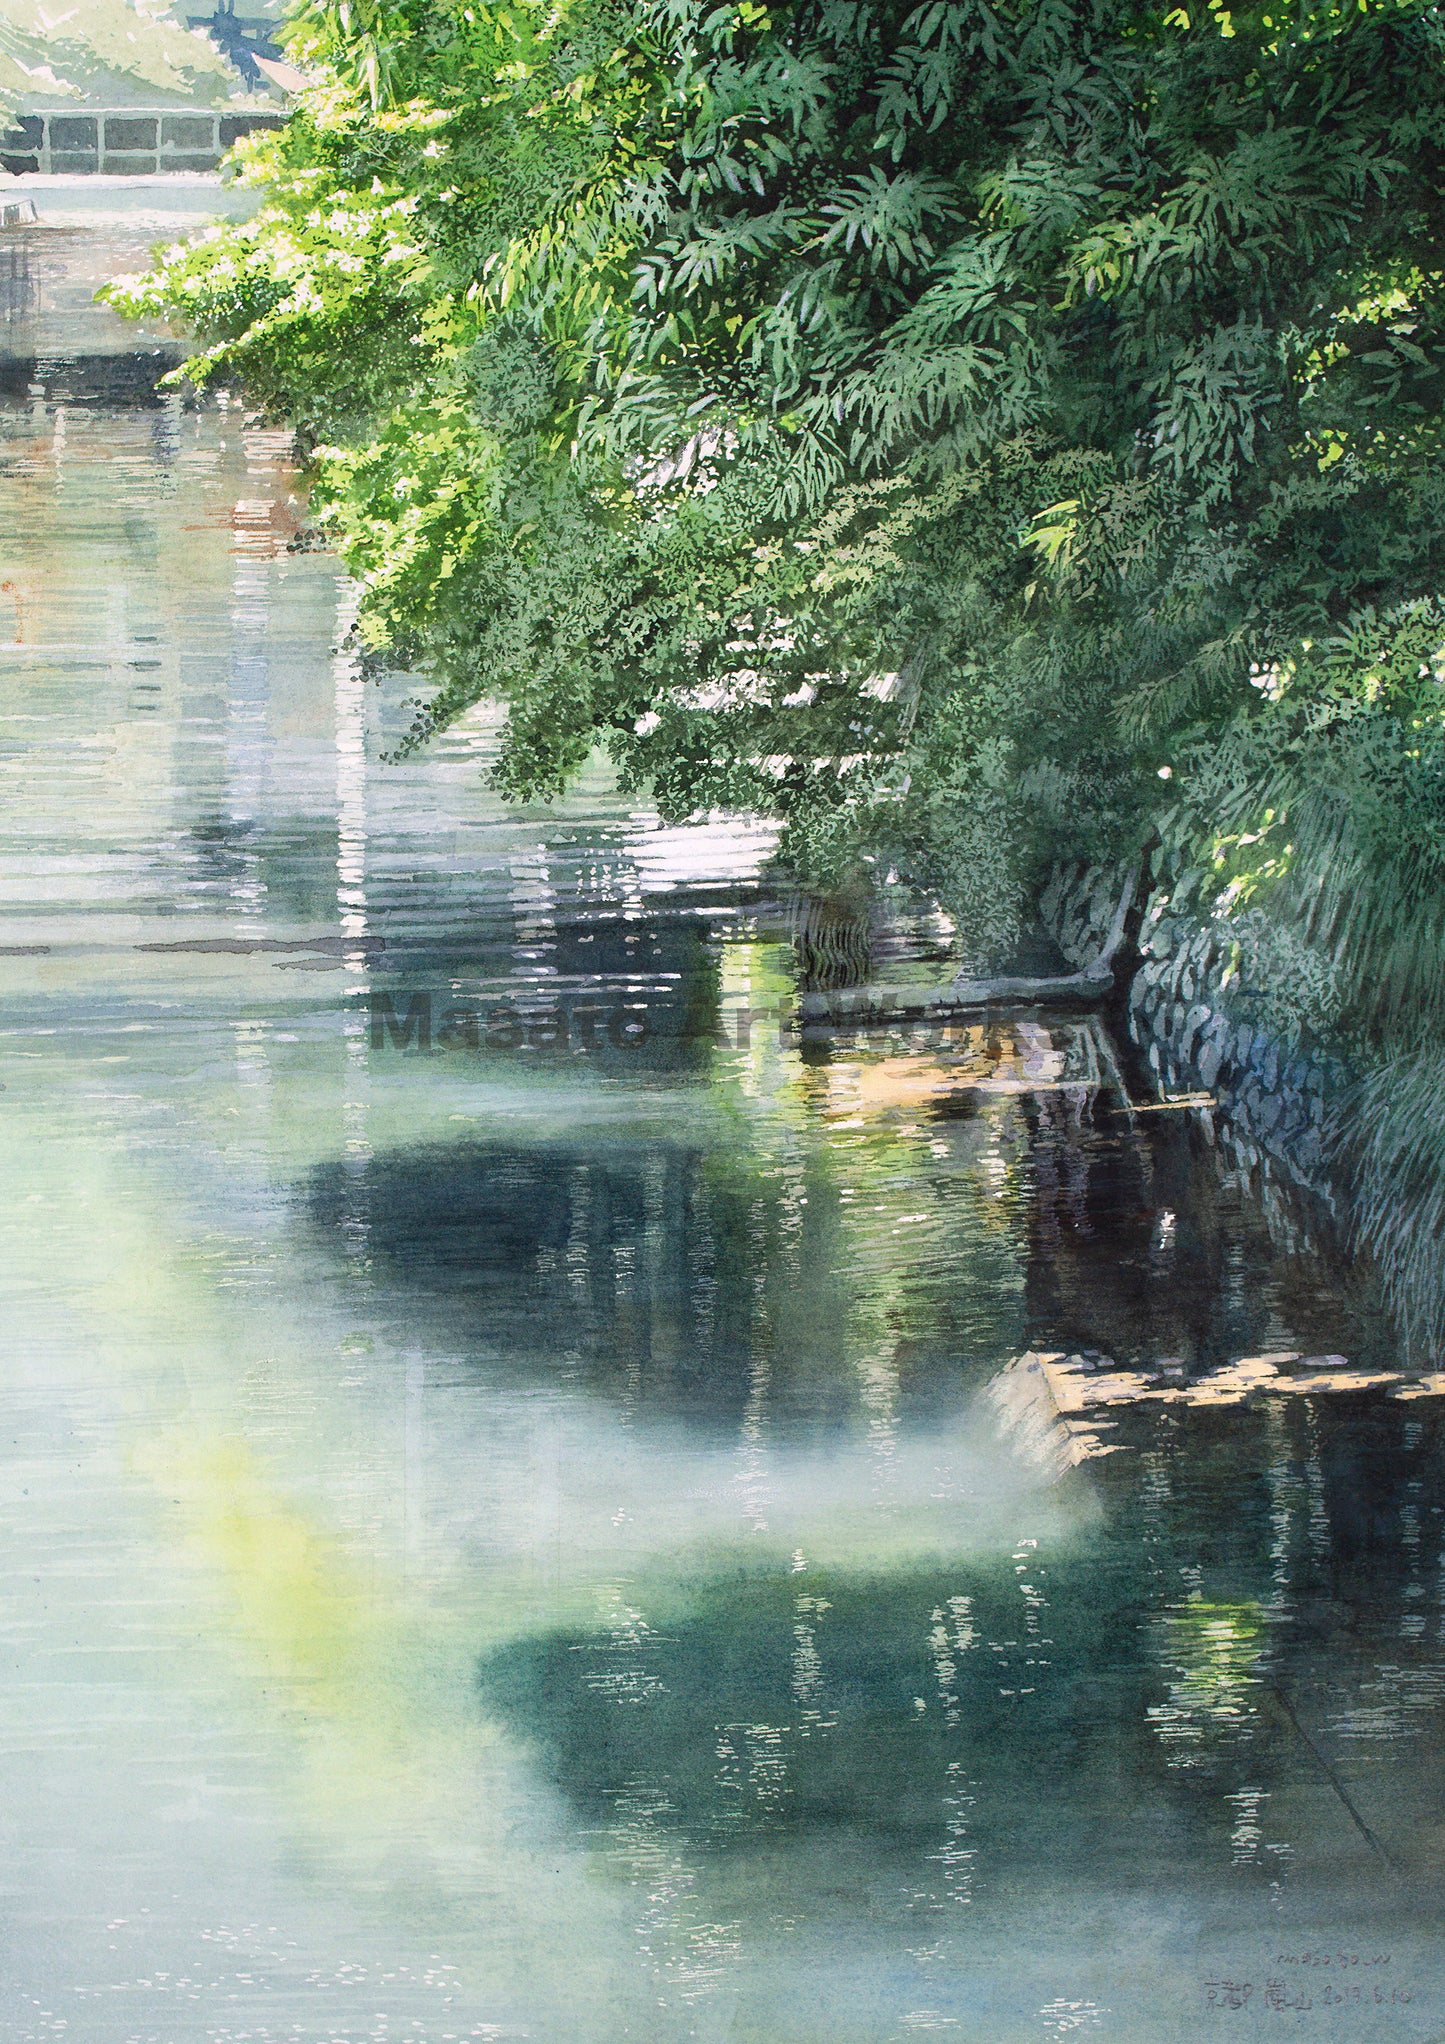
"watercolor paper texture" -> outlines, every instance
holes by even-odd
[[[749,816],[667,823],[597,758],[558,802],[507,804],[486,782],[502,714],[484,704],[399,761],[416,679],[362,666],[353,582],[315,535],[289,427],[255,421],[240,399],[154,389],[179,340],[93,304],[95,288],[233,197],[211,184],[37,191],[39,219],[0,238],[0,1329],[5,1583],[0,1660],[0,2034],[18,2044],[502,2044],[897,2044],[933,2034],[965,2044],[1191,2044],[1203,2037],[1421,2044],[1445,2034],[1441,1829],[1445,1800],[1445,1384],[1394,1338],[1377,1280],[1266,1153],[1230,1137],[1221,1078],[1164,1083],[1118,1012],[1003,1005],[857,1025],[837,989],[948,987],[949,929],[918,895],[826,930],[776,875],[776,826]]]

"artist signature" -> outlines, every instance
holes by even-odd
[[[1353,1980],[1339,1985],[1332,1981],[1312,1982],[1309,1986],[1272,1977],[1262,1982],[1222,1979],[1202,1983],[1207,2008],[1234,2011],[1257,2009],[1281,2013],[1323,2008],[1404,2006],[1413,2003],[1413,1991],[1407,1987]],[[1361,1958],[1360,1964],[1389,1963],[1387,1958],[1372,1960]]]

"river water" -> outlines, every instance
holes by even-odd
[[[1029,1347],[1194,1366],[1282,1348],[1390,1360],[1368,1280],[1340,1268],[1280,1196],[1230,1176],[1200,1114],[1132,1111],[1145,1091],[1099,1025],[1000,1020],[931,1038],[803,1042],[785,1025],[795,968],[757,823],[667,829],[596,770],[555,809],[504,809],[484,783],[496,720],[477,714],[423,756],[390,763],[409,685],[365,682],[346,643],[351,597],[335,559],[310,549],[286,438],[225,405],[149,399],[135,351],[166,346],[89,307],[89,291],[198,200],[146,192],[93,217],[63,192],[4,244],[7,394],[0,412],[0,1092],[5,1592],[0,1688],[3,2035],[115,2044],[532,2038],[542,2044],[886,2044],[931,2031],[977,2043],[1294,2035],[1421,2044],[1445,2035],[1439,1878],[1445,1809],[1445,1490],[1434,1405],[1312,1400],[1131,1419],[1078,1466],[990,1386]],[[880,970],[940,970],[926,919],[895,928]]]

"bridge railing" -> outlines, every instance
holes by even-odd
[[[217,109],[118,109],[56,110],[13,116],[8,132],[0,134],[0,166],[11,173],[131,174],[212,171],[239,138],[257,129],[283,126],[282,113],[240,113]]]

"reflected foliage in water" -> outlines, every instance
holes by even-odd
[[[1380,1412],[1294,1413],[1292,1420],[1194,1426],[1107,1466],[1103,1534],[1084,1552],[1026,1538],[1012,1555],[862,1574],[792,1562],[677,1586],[629,1582],[589,1627],[555,1632],[488,1654],[478,1671],[482,1699],[527,1735],[584,1820],[623,1832],[640,1797],[691,1851],[759,1861],[759,1876],[790,1889],[792,1910],[821,1908],[847,1838],[895,1858],[895,1877],[931,1907],[1098,1879],[1209,1891],[1228,1869],[1276,1890],[1291,1874],[1305,1797],[1316,1849],[1323,1792],[1342,1865],[1385,1866],[1404,1910],[1425,1909],[1433,1823],[1402,1783],[1423,1766],[1434,1781],[1445,1714],[1445,1491],[1438,1429]],[[1344,1749],[1355,1795],[1343,1789],[1323,1749]]]
[[[556,1140],[530,1146],[454,1145],[382,1155],[364,1177],[328,1166],[314,1186],[311,1211],[326,1234],[364,1232],[369,1249],[445,1342],[545,1371],[576,1370],[650,1413],[684,1409],[721,1420],[739,1415],[754,1392],[757,1369],[768,1365],[768,1407],[773,1418],[818,1422],[857,1406],[860,1356],[884,1322],[895,1399],[934,1409],[959,1400],[961,1358],[976,1375],[1019,1338],[1019,1277],[1010,1233],[979,1208],[967,1174],[938,1173],[928,1192],[934,1211],[906,1216],[916,1256],[910,1267],[879,1255],[880,1213],[905,1216],[912,1180],[887,1182],[887,1157],[856,1156],[830,1171],[828,1155],[781,1157],[604,1136],[589,1144]],[[937,1240],[944,1229],[971,1240],[970,1283],[961,1287]],[[861,1191],[881,1193],[864,1218],[850,1211]]]
[[[718,1001],[719,967],[698,931],[691,972],[633,995],[647,1028],[636,1046],[552,1028],[508,1052],[482,1036],[438,1049],[433,1002],[433,1064],[502,1087],[516,1071],[626,1076],[657,1089],[640,1097],[669,1114],[684,1074],[709,1075],[731,1114],[699,1121],[691,1138],[615,1123],[580,1096],[581,1125],[399,1148],[319,1168],[304,1197],[323,1242],[364,1241],[402,1297],[462,1353],[528,1355],[541,1370],[579,1367],[642,1407],[737,1414],[764,1366],[774,1418],[837,1415],[876,1394],[881,1369],[891,1418],[936,1419],[1024,1348],[1098,1349],[1122,1361],[1197,1370],[1263,1348],[1289,1346],[1371,1362],[1391,1352],[1371,1286],[1338,1266],[1323,1216],[1314,1235],[1271,1220],[1183,1117],[1133,1114],[1128,1082],[1095,1022],[962,1025],[925,1044],[787,1042],[771,1016],[739,1051]],[[404,1051],[373,1030],[374,1069],[417,1069],[417,1045]],[[565,978],[547,998],[552,1019],[570,997]],[[607,987],[601,976],[578,981],[580,997]]]

